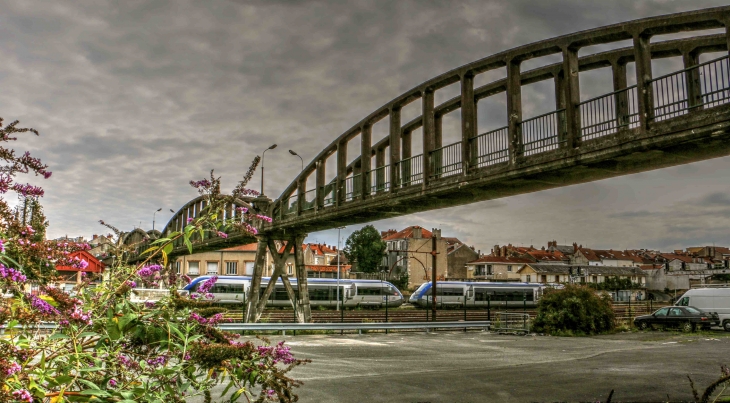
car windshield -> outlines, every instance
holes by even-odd
[[[690,313],[693,314],[701,314],[702,312],[700,310],[693,307],[685,307],[684,309]]]

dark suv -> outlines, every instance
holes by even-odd
[[[679,328],[686,332],[693,331],[698,328],[706,330],[713,326],[719,326],[719,317],[717,313],[705,312],[690,306],[671,306],[661,308],[649,315],[637,316],[634,320],[634,324],[640,329],[647,329],[655,326]]]

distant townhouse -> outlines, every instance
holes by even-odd
[[[607,277],[614,277],[622,279],[629,279],[634,283],[639,285],[642,289],[646,287],[646,275],[644,271],[637,267],[601,266],[596,266],[586,265],[584,266],[528,263],[519,270],[518,273],[522,282],[547,284],[552,283],[563,283],[570,282],[599,284],[605,282]],[[628,300],[630,294],[633,301],[645,298],[645,293],[640,290],[636,290],[631,292],[627,291],[616,296],[619,300]]]
[[[446,239],[442,238],[440,228],[429,231],[419,226],[410,226],[400,231],[392,230],[381,232],[382,239],[387,243],[386,252],[382,264],[383,270],[387,271],[391,278],[399,278],[407,273],[408,278],[408,289],[414,289],[427,281],[431,281],[432,267],[432,238],[436,237],[436,259],[437,279],[446,279],[448,271],[448,245]]]
[[[680,251],[675,251],[675,253],[661,253],[660,256],[665,260],[665,265],[670,272],[677,271],[685,271],[702,270],[707,269],[707,263],[703,257],[695,257],[685,254]]]
[[[635,258],[626,252],[618,250],[601,250],[586,248],[579,246],[571,259],[571,264],[576,265],[603,266],[626,267],[638,266]]]
[[[480,254],[479,251],[474,250],[474,248],[464,244],[456,238],[442,238],[446,240],[447,246],[447,280],[460,280],[469,278],[467,263],[479,258]]]
[[[507,257],[488,255],[466,263],[467,275],[467,279],[494,281],[520,281],[520,276],[517,272],[528,263],[535,263],[530,259],[518,257]]]

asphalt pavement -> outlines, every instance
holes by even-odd
[[[297,358],[307,358],[313,361],[292,371],[291,376],[304,382],[296,391],[302,403],[317,402],[359,403],[364,402],[508,402],[605,401],[613,389],[612,402],[693,401],[688,375],[700,391],[720,376],[720,365],[730,364],[730,335],[720,331],[691,334],[661,331],[624,333],[594,337],[565,337],[500,335],[488,332],[474,331],[466,332],[445,331],[433,333],[410,333],[351,335],[271,336],[272,341],[285,340]],[[190,399],[191,403],[203,400]]]

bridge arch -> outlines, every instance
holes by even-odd
[[[730,115],[730,69],[727,56],[700,64],[698,55],[711,52],[727,52],[730,39],[730,7],[719,7],[626,22],[569,34],[503,51],[457,68],[415,86],[369,114],[322,149],[274,202],[271,213],[275,220],[265,228],[269,234],[306,233],[351,224],[573,184],[730,154],[727,138]],[[522,86],[548,80],[554,82],[556,110],[539,116],[523,117]],[[506,94],[507,120],[502,127],[483,133],[478,133],[477,102],[497,94]],[[580,100],[580,73],[610,66],[614,79],[614,91],[588,100]],[[453,144],[442,145],[441,122],[443,115],[461,109],[461,139]],[[685,69],[660,77],[652,77],[652,60],[682,56]],[[657,35],[722,28],[726,33],[651,43],[651,38]],[[631,40],[632,46],[578,57],[583,47]],[[561,55],[563,61],[523,72],[522,63],[530,59],[556,54]],[[459,82],[462,94],[435,105],[435,91]],[[475,76],[496,69],[506,69],[506,77],[475,88]],[[390,130],[386,137],[372,145],[371,126],[388,117]],[[421,114],[407,122],[401,122],[401,109],[420,98]],[[423,153],[411,155],[411,132],[421,128]],[[360,135],[360,154],[348,165],[347,144]],[[325,184],[327,158],[336,158],[335,179]],[[636,85],[628,85],[626,64],[635,64]],[[316,189],[305,188],[309,175],[316,175]]]

